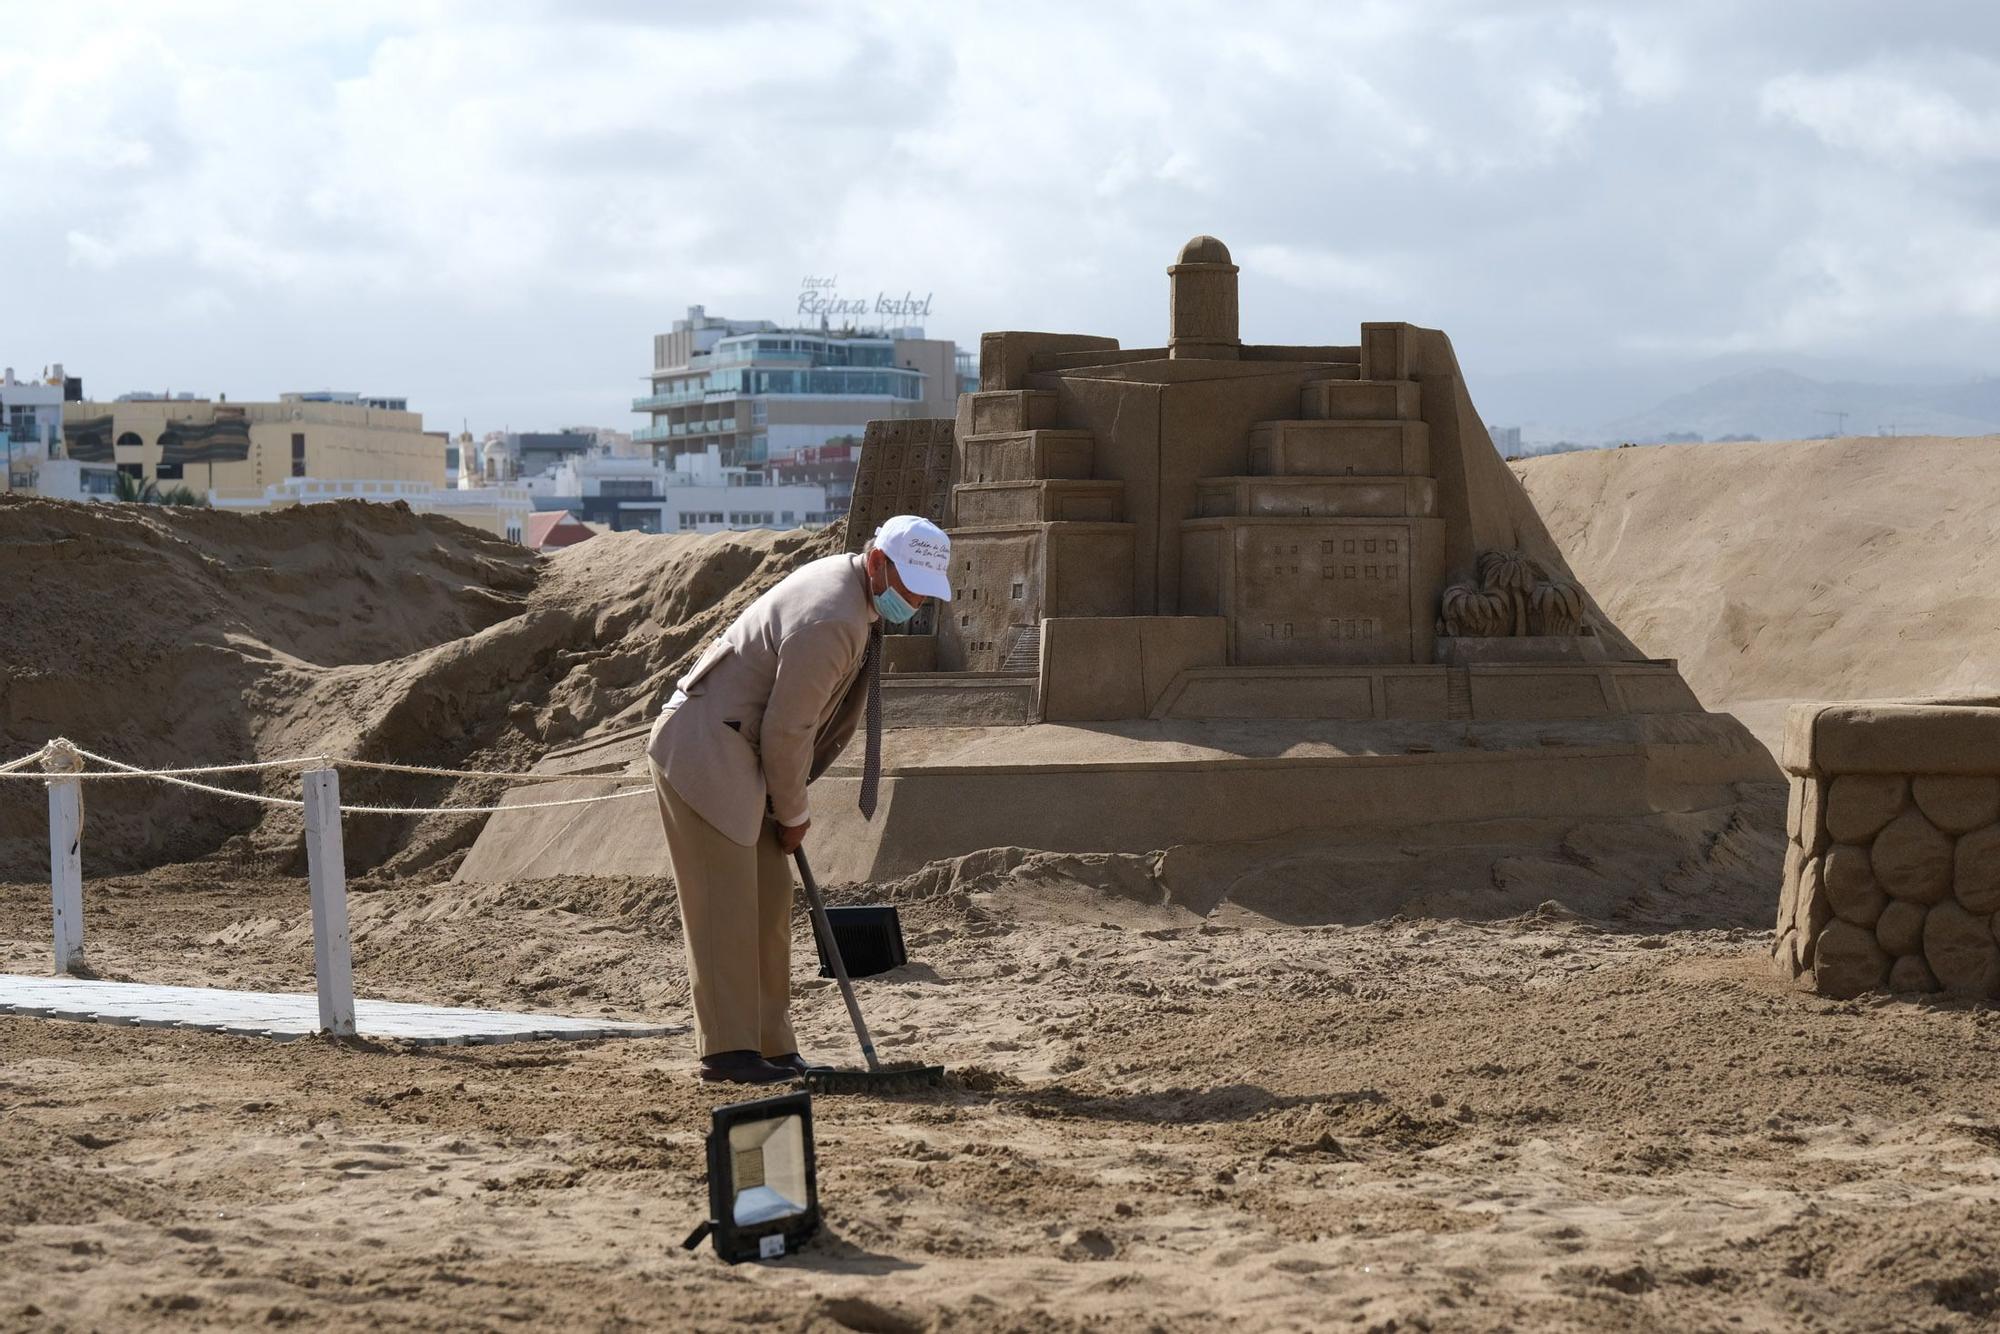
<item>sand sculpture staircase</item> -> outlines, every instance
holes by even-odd
[[[939,666],[951,671],[1036,673],[1043,617],[1130,615],[1134,526],[1125,519],[1125,483],[1092,477],[1095,442],[1091,430],[1057,427],[1057,393],[1045,390],[1006,390],[969,394],[971,432],[962,436],[960,478],[953,490],[953,601],[939,630]]]
[[[1302,386],[1299,418],[1258,422],[1250,432],[1245,476],[1205,478],[1198,483],[1195,516],[1182,523],[1182,615],[1225,615],[1231,624],[1230,662],[1240,665],[1305,665],[1430,661],[1430,572],[1439,558],[1442,535],[1419,386],[1414,380],[1362,380],[1359,366],[1343,366]]]

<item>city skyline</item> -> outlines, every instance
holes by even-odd
[[[60,360],[98,397],[165,388],[255,400],[321,386],[406,396],[433,430],[635,425],[652,339],[693,303],[741,317],[815,324],[809,279],[834,283],[833,322],[913,323],[971,349],[981,331],[1035,322],[1157,344],[1166,316],[1137,256],[1167,261],[1189,234],[1221,235],[1242,263],[1245,334],[1273,342],[1321,342],[1371,318],[1451,327],[1477,381],[1534,375],[1543,397],[1574,395],[1595,368],[1706,366],[1730,359],[1991,374],[2000,347],[1999,18],[1949,7],[1628,5],[1604,13],[1551,4],[1074,8],[782,7],[744,15],[612,3],[295,7],[165,3],[147,6],[2,7],[8,26],[0,241],[16,263],[5,359],[23,373]]]

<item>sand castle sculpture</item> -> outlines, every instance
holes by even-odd
[[[1705,713],[1671,662],[1646,659],[1572,576],[1519,483],[1490,444],[1446,335],[1404,323],[1363,323],[1355,345],[1246,344],[1239,333],[1238,269],[1220,240],[1199,236],[1170,265],[1166,346],[1122,349],[1114,338],[1029,331],[983,335],[980,390],[961,395],[955,419],[870,424],[849,525],[854,546],[889,512],[927,512],[952,531],[954,601],[891,643],[885,695],[892,737],[881,813],[870,823],[849,812],[854,774],[838,765],[814,791],[816,858],[834,879],[904,874],[931,860],[996,846],[1135,851],[1333,827],[1681,809],[1730,801],[1733,782],[1776,779],[1768,757],[1732,718]],[[496,816],[460,874],[475,879],[566,870],[641,870],[658,862],[657,829],[589,807],[579,822],[625,819],[629,833]],[[551,773],[631,763],[638,737],[620,733],[549,757]]]
[[[1188,668],[1404,666],[1423,670],[1397,683],[1397,713],[1425,713],[1421,697],[1448,710],[1451,669],[1477,662],[1641,661],[1622,640],[1607,654],[1579,589],[1552,550],[1522,551],[1530,508],[1478,425],[1444,336],[1403,324],[1366,324],[1355,348],[1245,345],[1238,333],[1237,266],[1217,239],[1192,239],[1169,269],[1170,331],[1166,348],[1120,350],[1113,339],[1029,333],[991,333],[982,338],[982,391],[962,399],[955,428],[960,450],[951,510],[959,597],[938,630],[936,666],[953,671],[1039,670],[1047,717],[1149,715],[1107,695],[1083,700],[1071,681],[1135,665],[1102,659],[1106,638],[1145,636]],[[1040,643],[1044,620],[1062,620],[1049,650]]]
[[[1945,992],[1987,999],[2000,995],[2000,788],[2000,700],[1960,700],[1795,706],[1788,712],[1783,763],[1791,778],[1787,857],[1773,953],[1781,977],[1830,995],[1846,997],[1869,991]]]

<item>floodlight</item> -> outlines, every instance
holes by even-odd
[[[897,909],[891,905],[863,905],[826,908],[826,915],[849,977],[865,977],[887,972],[906,963],[907,957]],[[834,977],[824,942],[818,942],[820,977]]]
[[[714,1108],[707,1143],[707,1157],[710,1215],[683,1243],[690,1251],[712,1234],[717,1255],[730,1263],[784,1256],[814,1235],[820,1225],[810,1093],[796,1093]]]

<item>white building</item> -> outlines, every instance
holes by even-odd
[[[65,404],[81,398],[81,383],[66,376],[62,364],[55,364],[41,380],[19,381],[10,367],[0,373],[0,432],[6,447],[4,471],[0,471],[0,489],[76,501],[116,499],[118,469],[114,463],[78,460],[68,457],[63,434]]]
[[[704,453],[681,455],[674,469],[650,459],[599,455],[571,455],[538,476],[521,481],[539,510],[568,509],[585,523],[604,524],[613,530],[661,533],[787,528],[824,523],[840,516],[829,512],[825,488],[817,484],[771,485],[760,469],[722,464],[720,445],[711,445]]]
[[[362,500],[380,503],[403,503],[416,513],[439,513],[518,543],[525,541],[527,519],[535,507],[527,490],[515,483],[467,489],[435,487],[423,482],[290,478],[263,488],[261,493],[235,494],[220,492],[209,493],[215,509],[258,511],[342,500]]]

